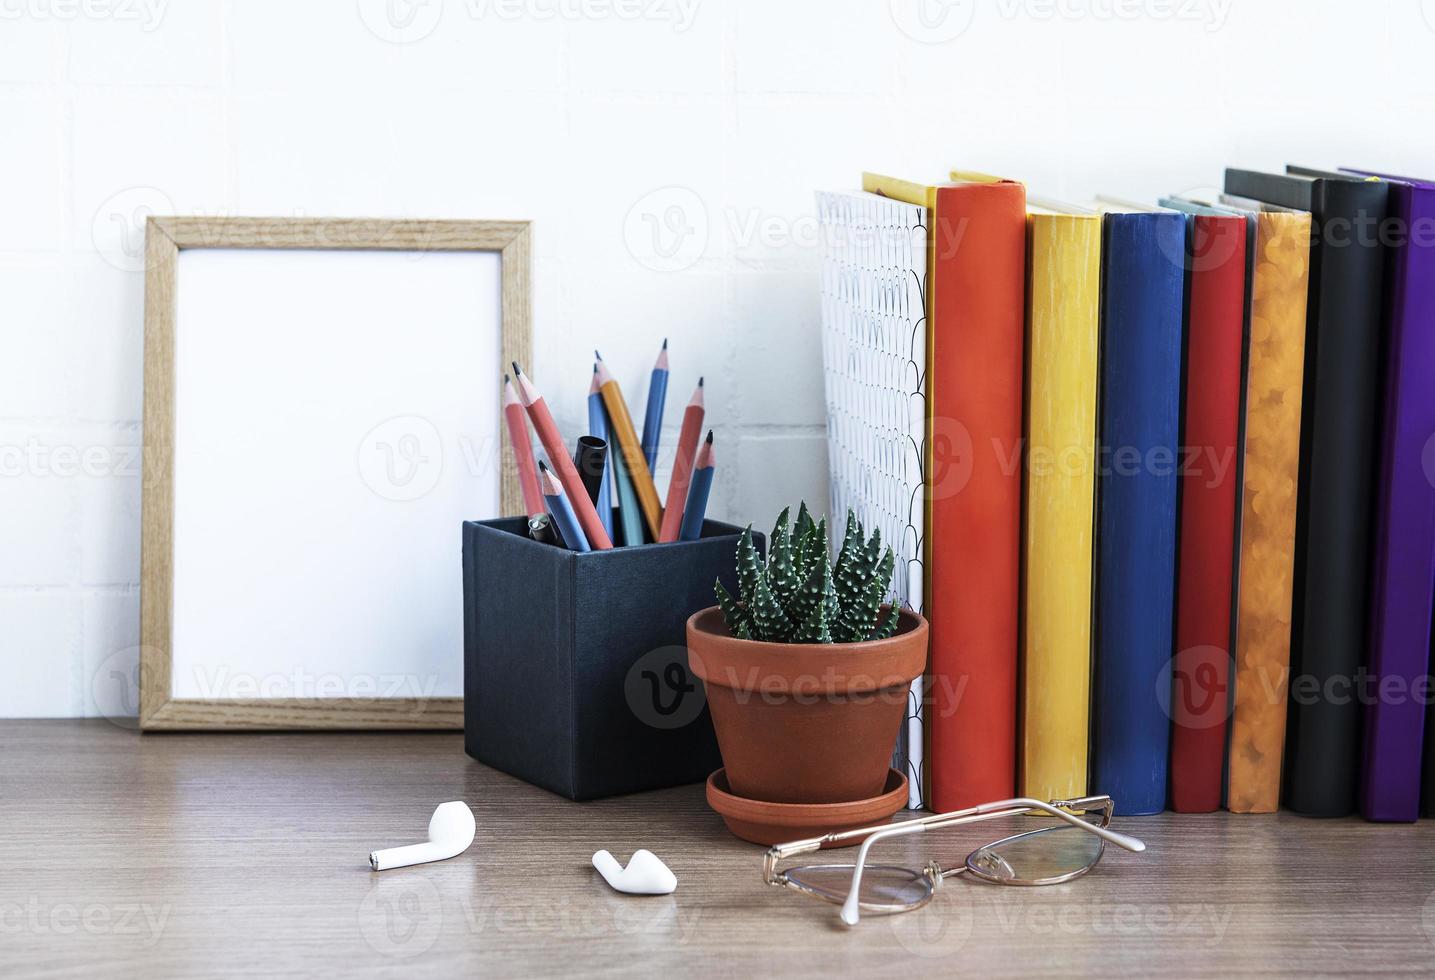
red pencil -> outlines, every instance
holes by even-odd
[[[667,494],[658,542],[673,542],[678,540],[695,455],[705,415],[703,379],[700,377],[694,393],[685,411],[673,469]]]
[[[528,424],[524,409],[514,389],[509,375],[505,374],[503,394],[504,412],[515,457],[526,512],[531,517],[545,512],[544,500],[539,486]]]
[[[602,524],[568,452],[544,399],[515,362],[513,366],[516,386],[520,399],[526,407],[531,421],[572,506],[591,548],[595,550],[612,549],[612,542]]]

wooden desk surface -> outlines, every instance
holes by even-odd
[[[730,837],[697,786],[577,805],[475,763],[464,755],[458,734],[139,735],[102,721],[0,721],[0,973],[8,977],[132,976],[493,975],[941,975],[960,969],[988,975],[1193,976],[1430,972],[1435,956],[1435,822],[1387,826],[1290,816],[1166,815],[1118,822],[1150,845],[1144,856],[1112,851],[1092,876],[1063,886],[1025,890],[950,879],[927,909],[841,928],[833,907],[761,883],[761,849]],[[447,862],[374,874],[365,861],[370,849],[422,840],[434,805],[453,798],[468,801],[477,817],[478,834],[468,853]],[[624,861],[640,845],[662,856],[680,879],[676,895],[633,899],[611,892],[588,862],[604,846]],[[893,858],[958,860],[989,832],[967,828],[889,846]]]

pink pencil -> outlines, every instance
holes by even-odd
[[[688,490],[698,443],[705,415],[703,379],[700,377],[694,393],[685,411],[672,474],[668,490],[658,542],[673,542],[678,540]]]
[[[531,517],[545,512],[544,500],[538,482],[527,417],[509,376],[505,373],[503,395],[504,412],[515,457],[526,512]]]
[[[520,399],[527,409],[530,420],[548,456],[550,465],[555,470],[591,548],[595,550],[612,549],[612,542],[602,524],[568,452],[544,399],[515,362],[513,366],[516,386]]]

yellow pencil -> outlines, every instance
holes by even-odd
[[[661,503],[638,436],[619,386],[608,371],[600,355],[595,351],[600,391],[609,417],[614,445],[620,448],[643,513],[645,523],[654,542],[659,540],[661,520]]]

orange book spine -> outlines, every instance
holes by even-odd
[[[939,187],[932,239],[935,252],[930,397],[931,521],[928,537],[931,632],[928,765],[933,809],[944,812],[1015,795],[1018,634],[1026,237],[1025,188],[1017,182],[1000,182]]]
[[[1256,217],[1246,406],[1243,514],[1241,528],[1235,652],[1235,687],[1230,724],[1226,793],[1228,810],[1245,813],[1275,812],[1279,807],[1285,737],[1294,587],[1294,561],[1309,273],[1311,220],[1310,215],[1263,212]]]

